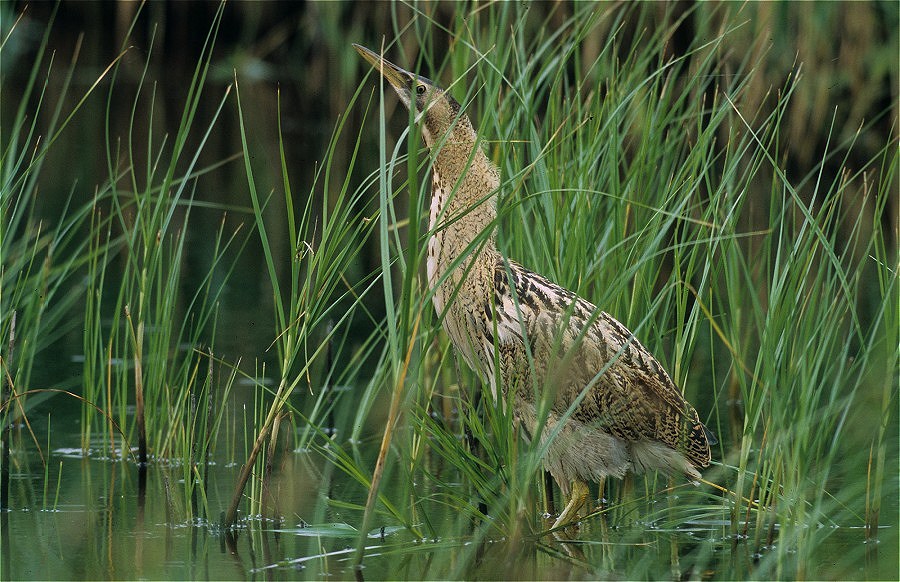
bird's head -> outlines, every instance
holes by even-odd
[[[460,111],[460,105],[449,93],[432,81],[403,69],[385,59],[381,55],[355,43],[354,47],[364,59],[377,68],[396,92],[408,110],[414,107],[415,121],[420,124],[426,144],[429,148],[438,143],[475,143],[475,132],[467,116]]]

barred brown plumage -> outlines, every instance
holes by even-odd
[[[381,72],[408,108],[413,108],[427,146],[432,152],[433,191],[430,211],[427,268],[429,285],[434,289],[434,306],[453,345],[470,367],[482,375],[498,401],[497,386],[506,394],[512,391],[515,416],[532,437],[540,423],[538,400],[550,402],[540,439],[544,440],[556,433],[542,461],[569,500],[553,527],[573,522],[588,496],[587,482],[655,469],[699,479],[699,470],[710,465],[712,436],[661,365],[621,323],[586,300],[501,255],[494,244],[495,200],[500,181],[499,171],[482,151],[474,127],[457,102],[434,82],[404,70],[364,47],[354,45],[357,51]]]

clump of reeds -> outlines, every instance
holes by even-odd
[[[210,169],[198,166],[199,156],[229,95],[227,90],[207,127],[198,124],[197,111],[206,82],[221,11],[212,25],[188,91],[181,123],[173,138],[153,134],[137,135],[136,126],[152,126],[157,107],[154,88],[145,85],[150,58],[144,62],[125,127],[118,125],[113,112],[123,97],[117,79],[127,45],[69,110],[65,109],[70,81],[77,61],[77,50],[67,71],[57,106],[51,110],[49,127],[38,126],[45,103],[32,94],[44,74],[48,83],[57,73],[52,60],[44,57],[52,23],[46,32],[4,150],[0,242],[3,246],[2,323],[4,334],[9,335],[18,312],[16,360],[4,357],[4,376],[9,378],[13,396],[3,401],[3,413],[17,409],[24,415],[29,407],[23,395],[35,391],[45,398],[64,392],[59,388],[32,390],[29,379],[36,355],[82,317],[84,333],[83,373],[81,377],[82,447],[86,454],[132,459],[130,447],[134,443],[141,466],[156,458],[183,466],[188,515],[200,504],[192,484],[202,481],[234,377],[213,383],[216,310],[222,285],[232,270],[227,254],[239,239],[222,221],[213,245],[210,271],[183,300],[185,249],[198,177]],[[54,226],[48,230],[30,217],[48,153],[89,99],[98,99],[106,83],[105,156],[109,176],[94,187],[93,196],[75,196],[80,189],[74,184],[72,198],[85,200],[65,208]],[[126,410],[131,402],[137,404],[133,417]],[[92,440],[98,425],[103,438]],[[189,148],[189,137],[198,143]]]

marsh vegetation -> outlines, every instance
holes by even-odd
[[[898,578],[898,70],[898,8],[892,4],[499,4],[180,3],[1,6],[0,71],[0,339],[3,443],[0,575],[7,578],[198,578],[360,575],[367,578]],[[544,536],[548,503],[561,502],[542,475],[538,443],[524,441],[510,415],[454,355],[434,313],[424,271],[430,159],[404,110],[351,48],[353,41],[378,49],[383,37],[389,59],[443,83],[467,109],[501,173],[498,246],[509,256],[588,298],[626,324],[659,359],[720,440],[705,478],[723,489],[650,475],[605,483],[574,544]],[[385,432],[392,436],[371,514],[364,512]]]

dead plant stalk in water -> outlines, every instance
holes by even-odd
[[[413,326],[405,358],[394,387],[389,413],[369,490],[363,521],[361,541],[358,548],[356,563],[358,567],[361,563],[363,554],[365,537],[374,508],[380,483],[383,473],[385,462],[399,414],[399,408],[405,380],[411,359],[418,327],[421,320],[421,310],[417,316]]]

